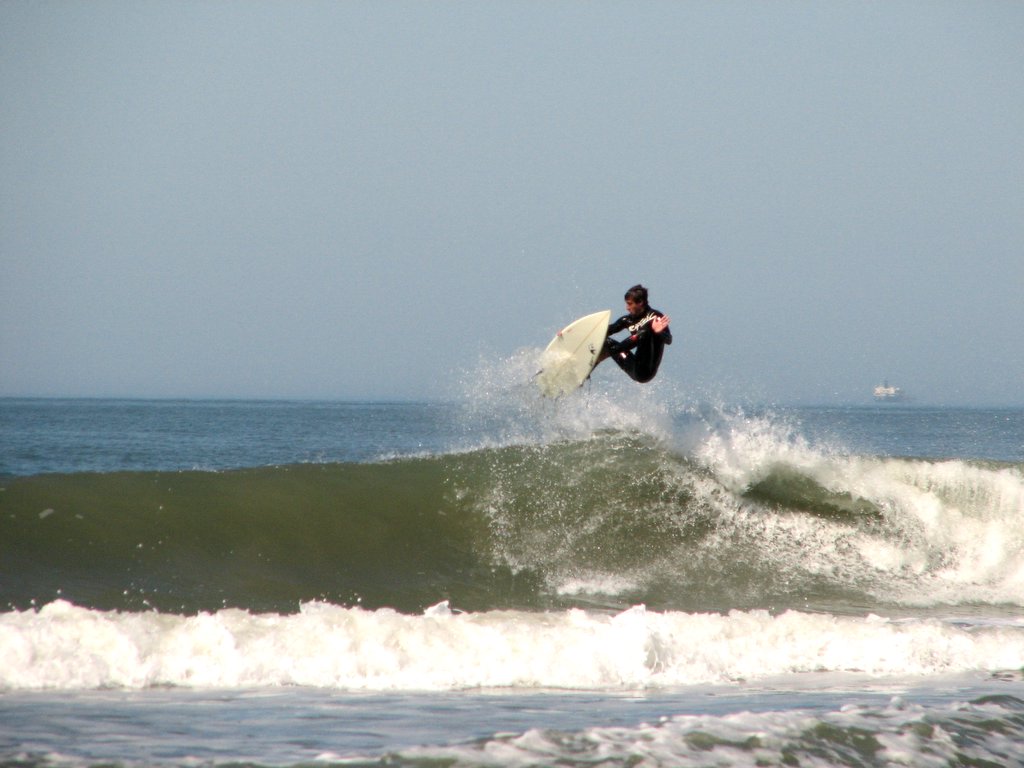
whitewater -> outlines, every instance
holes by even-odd
[[[314,762],[365,765],[1006,765],[1024,760],[1024,414],[1020,409],[860,408],[745,408],[695,401],[664,388],[589,388],[553,404],[504,387],[507,367],[455,404],[2,400],[0,412],[0,765],[294,765]]]
[[[976,671],[997,672],[1024,668],[1024,619],[998,621],[928,620],[841,617],[788,611],[775,617],[765,610],[724,614],[655,613],[638,606],[613,616],[574,609],[558,613],[509,612],[456,613],[444,602],[417,616],[310,602],[291,615],[254,614],[234,608],[193,616],[93,611],[58,600],[37,611],[7,613],[0,624],[0,652],[5,660],[0,685],[6,690],[180,687],[193,688],[236,688],[297,685],[360,691],[440,691],[487,688],[605,690],[659,688],[768,679],[789,674],[835,672],[894,677],[941,675]]]

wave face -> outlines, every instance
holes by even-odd
[[[813,609],[859,612],[901,607],[1024,604],[1024,477],[1021,464],[850,456],[810,447],[763,422],[703,436],[688,448],[627,429],[608,429],[579,438],[371,463],[300,465],[226,471],[134,472],[56,474],[7,479],[0,495],[0,606],[21,611],[58,599],[96,610],[145,610],[180,613],[239,608],[255,612],[294,613],[307,602],[417,613],[443,600],[466,611],[587,607],[617,611],[642,602],[654,610]]]

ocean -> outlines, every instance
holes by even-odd
[[[529,386],[507,389],[484,377],[476,391],[445,403],[170,401],[0,399],[0,766],[880,766],[1024,765],[1024,410],[909,407],[893,404],[852,407],[743,407],[691,398],[664,385],[593,384],[559,401],[540,400]]]

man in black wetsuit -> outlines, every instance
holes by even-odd
[[[660,365],[665,345],[673,343],[669,328],[670,318],[648,305],[648,290],[639,284],[630,288],[624,295],[627,313],[609,325],[608,336],[598,362],[610,356],[629,377],[640,383],[646,383],[654,378]],[[612,335],[626,329],[630,334],[627,338],[620,340],[611,339]]]

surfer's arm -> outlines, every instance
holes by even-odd
[[[629,315],[624,315],[609,325],[603,353],[601,360],[609,354],[627,351],[636,346],[637,338],[635,335],[619,340],[612,338],[613,334],[620,332],[630,325],[631,319]]]
[[[630,319],[628,315],[621,317],[609,325],[607,335],[610,336],[626,328],[630,323]]]

